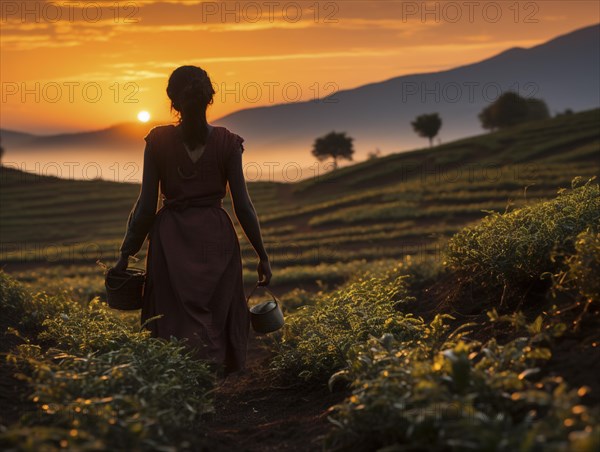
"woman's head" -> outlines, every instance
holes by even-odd
[[[167,94],[171,102],[171,109],[179,112],[179,120],[182,126],[186,143],[190,146],[194,147],[199,144],[205,144],[207,133],[206,108],[213,103],[213,97],[215,93],[210,79],[206,71],[201,68],[194,66],[182,66],[173,71],[169,79],[167,89]]]

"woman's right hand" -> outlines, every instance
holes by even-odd
[[[114,265],[113,269],[118,272],[123,272],[127,269],[128,265],[128,261],[129,261],[127,256],[121,255],[119,259],[115,265]]]
[[[261,286],[267,286],[270,282],[272,275],[269,259],[264,260],[260,260],[257,267],[257,270],[259,278],[258,285]]]

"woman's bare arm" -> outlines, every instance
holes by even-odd
[[[260,260],[258,268],[261,285],[267,285],[271,277],[271,271],[268,256],[264,246],[259,221],[254,207],[251,201],[247,188],[243,172],[242,157],[242,146],[230,155],[227,171],[227,176],[235,214],[246,236],[256,252]]]
[[[229,162],[227,175],[234,208],[235,214],[247,237],[260,259],[269,259],[264,246],[258,218],[248,192],[243,172],[242,159],[242,148],[232,153]]]
[[[140,193],[129,215],[127,225],[127,231],[120,248],[121,256],[126,257],[134,255],[140,250],[153,224],[156,212],[158,198],[159,176],[158,168],[151,154],[150,146],[147,142],[144,152],[143,175]]]

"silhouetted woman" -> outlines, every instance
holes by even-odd
[[[208,125],[205,111],[213,101],[214,90],[208,75],[203,69],[193,66],[181,66],[169,78],[167,94],[171,101],[171,108],[179,112],[179,124],[154,127],[145,138],[144,165],[141,192],[128,218],[127,231],[120,248],[121,256],[115,266],[116,271],[127,269],[129,255],[137,254],[148,234],[149,243],[146,265],[147,277],[141,318],[142,322],[161,314],[159,319],[150,321],[147,325],[153,336],[167,339],[171,336],[187,339],[187,343],[198,350],[198,357],[213,361],[223,366],[226,374],[244,369],[250,324],[243,288],[241,254],[238,239],[231,219],[221,205],[228,184],[233,202],[235,214],[246,235],[259,257],[258,272],[260,285],[268,285],[271,277],[269,259],[264,247],[258,219],[247,190],[242,167],[243,138],[223,127]],[[163,205],[157,213],[159,183]]]

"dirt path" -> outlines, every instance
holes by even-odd
[[[266,371],[270,354],[260,345],[260,340],[252,334],[249,347],[247,373],[241,376],[225,380],[216,391],[216,417],[209,425],[210,437],[223,446],[223,450],[250,451],[301,451],[322,450],[318,438],[327,432],[331,425],[327,420],[328,408],[344,399],[345,393],[340,392],[330,393],[326,387],[309,389],[305,387],[291,386],[286,387],[269,377]]]

